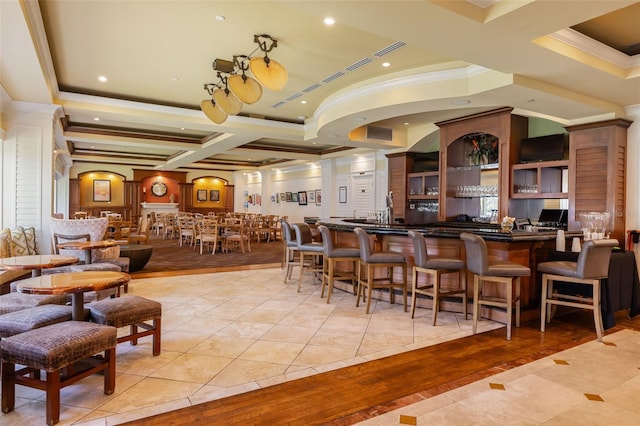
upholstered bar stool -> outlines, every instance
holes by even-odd
[[[417,294],[423,294],[433,299],[433,317],[432,324],[436,326],[437,315],[439,308],[439,304],[442,296],[454,296],[460,298],[462,303],[462,312],[467,320],[467,292],[465,263],[462,259],[439,257],[429,257],[427,251],[426,243],[424,237],[419,232],[413,231],[408,231],[408,234],[412,240],[414,249],[414,267],[412,277],[411,317],[414,318]],[[448,274],[459,274],[459,286],[455,289],[443,289],[441,286],[441,276]],[[431,283],[427,282],[423,284],[418,282],[419,273],[423,273],[431,277]]]
[[[287,220],[283,218],[281,221],[281,227],[284,238],[283,239],[283,247],[282,270],[286,265],[287,269],[285,276],[284,282],[291,278],[291,274],[293,267],[295,264],[294,257],[295,259],[295,253],[297,250],[297,241],[294,232],[291,226]]]
[[[550,322],[552,314],[552,306],[559,305],[591,310],[593,311],[595,327],[598,341],[602,341],[603,329],[600,294],[601,290],[601,280],[608,276],[610,258],[613,247],[619,245],[616,239],[588,240],[583,245],[576,262],[570,261],[551,261],[538,263],[537,271],[542,273],[541,329],[540,331],[545,332],[545,321]],[[554,280],[592,287],[592,298],[563,292],[554,291]]]
[[[357,227],[353,230],[358,239],[360,246],[360,260],[358,270],[358,287],[356,305],[358,308],[361,295],[364,296],[365,287],[367,292],[367,300],[366,313],[369,314],[372,292],[374,288],[388,288],[390,293],[390,303],[394,303],[395,298],[394,289],[399,287],[403,292],[403,296],[404,310],[407,311],[407,264],[405,256],[401,253],[388,251],[378,252],[373,252],[368,235],[364,229]],[[402,270],[402,282],[395,282],[393,276],[393,269],[399,266]],[[385,268],[387,273],[387,277],[375,278],[375,272],[377,268]],[[366,275],[366,279],[362,277],[363,268],[365,269]]]
[[[360,258],[360,252],[359,248],[339,247],[334,246],[330,230],[326,226],[320,225],[318,229],[322,237],[322,243],[324,252],[323,261],[323,269],[321,297],[324,297],[325,284],[328,286],[327,303],[330,303],[330,299],[333,288],[334,279],[345,280],[351,280],[353,287],[353,294],[356,294],[358,262]],[[350,262],[352,265],[352,271],[349,273],[337,273],[336,268],[337,262]]]
[[[296,236],[297,245],[296,248],[299,254],[299,262],[300,270],[299,274],[298,293],[301,288],[304,271],[312,272],[315,275],[322,272],[322,263],[319,262],[318,257],[323,255],[324,249],[322,243],[317,242],[313,242],[311,230],[308,224],[304,223],[294,223],[292,226]],[[305,263],[305,257],[309,258]]]
[[[477,322],[482,306],[490,306],[506,308],[507,324],[507,340],[511,340],[512,311],[515,305],[516,327],[520,325],[520,276],[530,276],[531,272],[530,268],[513,262],[501,260],[495,261],[489,261],[488,250],[484,239],[477,235],[469,233],[461,233],[460,238],[465,242],[467,270],[474,274],[473,328],[473,335],[477,330]],[[483,285],[486,281],[505,284],[506,298],[484,296],[483,291]]]

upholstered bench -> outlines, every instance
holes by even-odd
[[[104,393],[108,395],[113,393],[115,386],[115,349],[117,338],[117,330],[113,327],[81,321],[67,321],[32,330],[0,340],[0,348],[2,391],[2,410],[5,414],[15,409],[15,384],[46,391],[46,422],[50,425],[57,424],[60,416],[60,389],[98,372],[104,371]],[[64,368],[103,352],[104,356],[93,359],[89,369],[67,368],[67,374],[63,377],[60,372]],[[46,379],[42,380],[39,376],[40,369],[46,371]],[[24,367],[16,371],[16,363]],[[31,373],[34,377],[25,377]]]
[[[2,315],[41,305],[53,304],[58,305],[65,305],[67,301],[67,295],[45,295],[27,294],[16,292],[11,292],[11,293],[0,295],[0,315]]]
[[[161,324],[162,306],[159,302],[151,300],[138,296],[127,296],[118,298],[106,299],[88,304],[86,305],[90,312],[91,321],[98,323],[116,327],[117,328],[130,326],[130,331],[129,335],[118,337],[118,343],[130,341],[132,345],[136,345],[139,338],[153,334],[153,355],[156,356],[160,354],[161,350]],[[143,331],[138,331],[138,327],[143,329]],[[151,324],[145,323],[152,320]]]
[[[72,320],[72,310],[71,306],[54,305],[41,305],[34,307],[25,309],[9,313],[4,315],[0,315],[0,338],[5,338],[17,334],[23,333],[34,329],[61,322]]]

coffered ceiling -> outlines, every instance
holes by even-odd
[[[168,170],[253,170],[311,162],[358,152],[438,149],[434,122],[504,106],[513,106],[517,113],[568,124],[624,117],[624,106],[640,105],[640,2],[628,1],[494,1],[471,0],[393,1],[194,1],[190,0],[144,1],[3,0],[0,4],[1,42],[0,83],[12,100],[60,105],[63,111],[61,144],[69,161],[127,165]],[[206,118],[198,105],[209,96],[202,85],[218,81],[211,63],[216,58],[231,60],[234,55],[255,53],[254,34],[269,34],[278,39],[278,46],[268,55],[285,66],[289,76],[285,89],[275,92],[265,89],[262,98],[219,126]],[[371,136],[371,129],[388,128],[393,137]],[[329,27],[322,21],[331,16],[336,22]]]

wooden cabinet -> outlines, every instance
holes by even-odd
[[[416,172],[408,174],[408,200],[437,200],[439,195],[439,171],[433,171],[431,172]]]
[[[626,210],[625,191],[627,136],[627,129],[631,124],[628,120],[620,119],[567,127],[570,139],[569,168],[569,230],[580,230],[579,214],[583,212],[597,212],[608,211],[611,215],[611,222],[609,228],[612,238],[618,239],[620,243],[624,245],[625,235],[625,216]]]
[[[560,161],[552,161],[524,164],[515,164],[511,166],[511,198],[516,199],[530,199],[534,198],[551,199],[568,199],[568,174],[569,160],[562,160]]]
[[[398,154],[387,154],[388,162],[388,183],[389,191],[393,192],[394,203],[393,214],[395,220],[406,220],[406,213],[408,205],[408,193],[407,182],[408,174],[413,171],[414,158],[411,153],[400,153]]]
[[[513,108],[501,108],[499,109],[437,123],[440,128],[440,163],[439,202],[440,208],[438,217],[439,221],[450,221],[461,215],[476,217],[491,208],[499,218],[509,214],[510,188],[510,167],[518,161],[520,141],[527,136],[528,126],[528,118],[510,114]],[[478,133],[491,135],[497,138],[498,162],[493,166],[492,179],[495,179],[495,194],[490,195],[495,198],[495,209],[486,205],[487,197],[461,197],[459,187],[481,187],[480,192],[484,191],[483,171],[486,167],[469,164],[469,143],[465,136]]]

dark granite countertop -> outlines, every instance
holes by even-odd
[[[480,235],[487,240],[492,241],[519,242],[524,241],[539,241],[552,240],[556,238],[556,231],[534,231],[514,230],[510,232],[503,232],[497,225],[474,223],[450,222],[439,222],[431,224],[419,225],[393,224],[385,224],[370,222],[365,219],[341,218],[332,218],[328,219],[320,219],[315,223],[327,226],[330,230],[351,232],[356,227],[360,227],[372,234],[406,235],[409,230],[414,230],[420,232],[426,237],[443,238],[458,238],[462,232],[470,232]],[[575,237],[582,237],[582,233],[578,231],[565,231],[566,240]]]

